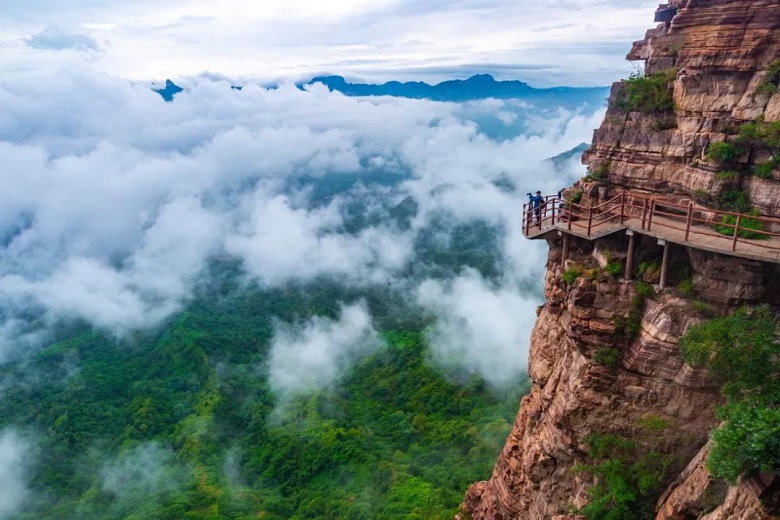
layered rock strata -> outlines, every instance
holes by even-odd
[[[570,509],[583,506],[587,501],[586,489],[593,483],[586,475],[573,472],[572,467],[586,459],[585,437],[592,432],[608,433],[641,440],[645,447],[667,453],[680,467],[701,448],[714,421],[713,407],[720,399],[717,389],[708,382],[706,374],[684,364],[677,347],[678,340],[688,326],[705,318],[688,301],[671,293],[660,294],[646,300],[635,319],[640,319],[641,330],[635,335],[620,330],[620,325],[631,319],[630,310],[637,297],[635,286],[605,272],[594,259],[593,250],[625,250],[625,244],[615,240],[604,239],[595,242],[577,241],[567,262],[562,262],[560,244],[551,244],[545,288],[546,302],[542,308],[532,334],[528,372],[533,382],[532,390],[523,400],[512,431],[498,460],[490,481],[476,484],[468,491],[464,508],[472,518],[506,520],[515,518],[544,519],[566,514]],[[611,349],[621,354],[613,366],[598,361],[599,353]],[[648,431],[644,425],[649,418],[668,424],[662,431]],[[569,285],[561,276],[565,270],[577,270],[582,273]],[[648,243],[642,250],[651,251],[655,245]],[[749,288],[751,280],[746,277],[744,287]]]
[[[592,146],[583,156],[592,171],[605,171],[608,182],[615,187],[690,199],[719,196],[723,191],[734,188],[733,182],[713,175],[721,167],[706,158],[707,147],[712,142],[729,140],[740,123],[762,116],[768,121],[780,121],[780,93],[761,92],[759,86],[767,80],[767,70],[780,55],[780,3],[774,0],[681,0],[669,3],[679,11],[672,21],[648,32],[645,39],[635,43],[628,56],[629,60],[646,60],[646,74],[672,71],[674,114],[652,114],[622,111],[617,103],[612,102],[602,125],[594,134]],[[740,182],[754,204],[763,214],[780,215],[780,172],[774,171],[770,179],[747,178]],[[613,84],[611,99],[618,97],[624,85],[620,82]],[[759,158],[746,156],[741,160],[748,161]]]
[[[461,519],[567,519],[588,501],[587,490],[594,483],[588,473],[571,470],[587,460],[586,436],[595,431],[637,440],[642,446],[665,454],[679,474],[670,476],[657,508],[658,520],[770,519],[766,505],[780,496],[778,479],[768,474],[730,487],[712,480],[704,468],[709,431],[718,425],[714,412],[722,397],[703,372],[685,365],[679,352],[678,341],[690,325],[745,303],[780,303],[779,266],[676,246],[672,264],[680,267],[670,287],[689,275],[698,301],[672,287],[638,304],[637,286],[608,273],[598,263],[603,251],[626,252],[625,236],[589,241],[574,239],[569,258],[563,262],[560,238],[550,239],[543,304],[531,337],[529,364],[532,390],[521,402],[519,413],[489,481],[474,484],[466,494]],[[780,56],[780,3],[775,0],[675,0],[668,5],[678,11],[672,20],[649,31],[644,39],[635,43],[628,58],[646,61],[646,72],[668,74],[675,107],[670,113],[630,112],[618,104],[626,85],[620,81],[613,86],[608,112],[583,159],[596,182],[578,182],[583,204],[599,202],[598,186],[607,186],[610,194],[629,191],[700,204],[712,203],[729,190],[744,190],[751,204],[764,215],[780,216],[780,171],[772,171],[769,178],[744,177],[729,180],[713,174],[722,167],[706,158],[709,143],[732,140],[738,125],[761,116],[767,121],[780,121],[780,94],[758,88],[769,80],[767,71]],[[638,260],[657,261],[660,248],[647,237],[639,244]],[[740,160],[748,164],[764,159],[759,151],[751,150]],[[669,427],[647,432],[648,417]],[[638,333],[625,333],[625,323],[638,320]],[[614,363],[604,363],[604,351],[618,352]]]

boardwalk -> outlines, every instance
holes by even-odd
[[[691,203],[679,204],[641,195],[623,193],[598,206],[583,206],[566,202],[553,196],[544,198],[546,202],[539,210],[540,222],[535,222],[534,214],[527,203],[523,208],[523,232],[528,239],[541,239],[559,231],[582,238],[593,240],[624,230],[631,230],[638,234],[647,235],[672,243],[717,253],[767,262],[780,263],[780,234],[774,230],[780,229],[780,219],[764,217],[753,217],[731,212],[710,210]],[[713,228],[717,226],[730,235],[724,235]]]

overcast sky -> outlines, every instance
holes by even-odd
[[[322,3],[309,0],[151,0],[117,1],[95,0],[27,0],[2,2],[0,10],[0,77],[10,77],[78,65],[116,76],[145,81],[213,73],[240,79],[271,80],[288,77],[297,79],[320,73],[335,73],[364,80],[412,79],[433,82],[485,71],[501,79],[522,79],[536,86],[565,85],[607,85],[632,70],[624,58],[633,40],[639,39],[652,24],[653,12],[659,0],[561,0],[544,2],[524,0],[330,0]]]

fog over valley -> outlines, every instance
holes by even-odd
[[[42,518],[124,518],[142,511],[185,511],[175,497],[202,492],[194,482],[200,468],[224,489],[263,489],[263,499],[234,498],[249,510],[287,511],[268,497],[286,496],[292,484],[271,469],[285,439],[354,415],[365,425],[372,419],[345,410],[357,402],[351,393],[381,369],[390,374],[401,358],[421,374],[478,397],[458,398],[494,410],[502,398],[512,409],[525,377],[528,340],[541,293],[546,247],[522,239],[521,212],[528,191],[556,192],[584,174],[578,153],[550,160],[588,141],[604,115],[604,106],[583,102],[577,110],[513,99],[452,102],[392,97],[349,97],[317,83],[301,89],[289,82],[270,90],[251,83],[238,90],[225,80],[194,79],[169,103],[146,85],[77,68],[43,76],[16,78],[0,83],[0,177],[0,371],[0,518]],[[373,383],[356,396],[394,396],[403,391],[406,376],[391,376],[392,383]],[[506,433],[488,420],[472,433],[488,443]],[[427,431],[421,413],[394,418],[420,434]],[[263,456],[255,427],[276,439]],[[388,483],[390,489],[424,478],[414,474]],[[106,403],[72,407],[80,394]],[[338,446],[351,436],[372,436],[344,427]],[[423,343],[422,358],[403,357]],[[370,497],[386,484],[373,483]],[[140,510],[140,496],[150,497]]]

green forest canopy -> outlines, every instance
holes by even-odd
[[[323,281],[306,286],[277,289],[239,289],[228,282],[213,286],[157,331],[137,334],[121,341],[83,325],[60,332],[60,339],[39,353],[32,362],[0,366],[0,379],[6,382],[0,405],[0,428],[16,427],[36,437],[38,463],[32,467],[33,502],[20,519],[233,519],[452,518],[470,482],[486,478],[509,430],[523,384],[509,395],[496,396],[478,377],[453,384],[426,363],[428,351],[423,332],[427,320],[383,289],[349,290],[334,283]],[[268,385],[265,365],[275,320],[292,321],[310,316],[335,316],[340,303],[365,298],[387,347],[358,363],[336,387],[295,398],[280,409]]]

